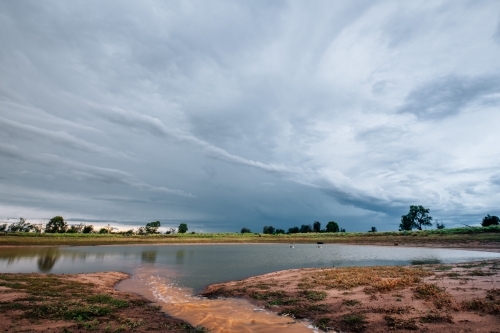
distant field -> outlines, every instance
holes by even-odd
[[[476,246],[500,247],[500,226],[493,226],[485,228],[481,227],[401,232],[390,232],[358,233],[354,232],[334,233],[280,234],[281,235],[225,233],[180,234],[170,235],[163,234],[147,235],[94,234],[53,234],[19,233],[0,234],[0,245],[36,246],[41,245],[106,245],[129,244],[157,244],[180,243],[311,243],[322,242],[326,244],[332,243],[345,244],[416,245],[437,245],[455,247],[461,246],[466,248],[468,244]]]

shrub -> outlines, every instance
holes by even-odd
[[[493,225],[499,225],[500,223],[500,221],[499,217],[495,216],[490,216],[488,213],[488,215],[484,217],[481,224],[483,227],[487,227]]]

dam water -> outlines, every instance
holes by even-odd
[[[247,244],[217,245],[150,245],[59,247],[0,248],[0,272],[24,273],[33,272],[64,274],[111,271],[122,271],[132,275],[131,279],[122,282],[116,287],[120,290],[136,292],[161,305],[165,312],[172,316],[186,320],[194,326],[204,326],[214,332],[311,332],[312,328],[306,323],[295,323],[290,317],[282,317],[257,308],[246,301],[230,299],[210,300],[194,296],[207,285],[232,280],[237,280],[252,276],[280,270],[297,268],[387,265],[401,265],[431,263],[453,263],[500,258],[500,253],[441,249],[371,246],[329,245],[297,244],[292,248],[287,244]]]

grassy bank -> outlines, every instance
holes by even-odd
[[[0,330],[14,332],[40,331],[61,332],[67,333],[92,331],[105,332],[142,332],[159,331],[177,333],[192,333],[207,332],[202,328],[196,328],[183,321],[166,316],[158,306],[152,306],[148,300],[138,295],[114,291],[113,284],[128,276],[123,273],[102,273],[70,275],[22,274],[6,274],[0,273]]]
[[[357,244],[404,245],[418,245],[465,246],[473,243],[476,247],[487,246],[500,246],[500,227],[495,225],[490,227],[481,227],[401,232],[371,232],[359,233],[355,232],[335,233],[279,234],[280,235],[225,233],[180,234],[170,235],[162,234],[144,235],[98,234],[54,234],[18,233],[0,234],[0,245],[25,246],[30,245],[34,246],[49,245],[104,245],[137,244],[212,243],[311,243],[322,242],[326,244]]]
[[[299,319],[309,318],[318,327],[324,331],[363,332],[377,333],[398,330],[409,330],[432,333],[451,332],[498,332],[498,321],[500,317],[500,289],[495,288],[500,280],[500,260],[491,260],[481,262],[441,265],[428,265],[408,267],[381,266],[377,267],[352,267],[287,270],[209,286],[202,295],[209,297],[243,297],[255,304],[280,314]]]

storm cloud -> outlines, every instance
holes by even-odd
[[[395,230],[410,205],[425,205],[434,217],[448,226],[479,223],[485,214],[500,215],[498,184],[500,104],[500,4],[495,1],[416,1],[401,3],[390,1],[311,2],[149,1],[145,4],[132,1],[46,1],[24,0],[0,2],[0,221],[21,217],[38,221],[62,214],[67,220],[135,226],[159,219],[166,227],[185,222],[195,231],[239,231],[243,226],[259,232],[265,224],[285,229],[298,225],[335,220],[346,230]]]

